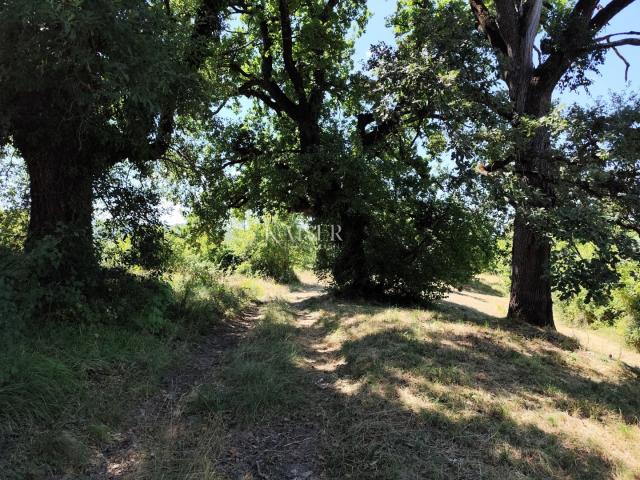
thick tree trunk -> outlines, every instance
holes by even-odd
[[[321,130],[318,119],[312,117],[299,125],[301,152],[307,156],[303,172],[307,180],[312,180],[308,185],[312,214],[317,218],[329,218],[338,220],[340,225],[334,226],[340,237],[332,240],[341,242],[340,252],[331,270],[334,280],[346,294],[367,297],[376,295],[371,285],[364,248],[367,232],[367,216],[354,210],[353,198],[344,198],[343,191],[346,183],[355,188],[361,181],[353,177],[349,178],[350,172],[338,174],[340,167],[336,162],[336,158],[321,151]],[[355,191],[351,191],[351,195],[356,195]]]
[[[527,146],[516,161],[516,170],[528,188],[536,195],[536,199],[525,205],[516,205],[512,251],[511,287],[508,316],[541,327],[554,327],[550,274],[550,261],[551,243],[541,230],[543,225],[533,225],[528,218],[528,210],[532,207],[548,209],[551,205],[553,195],[549,180],[551,172],[548,156],[548,133],[545,127],[539,127]],[[530,92],[524,110],[527,115],[540,118],[549,112],[551,92],[534,92]]]
[[[511,286],[508,316],[541,327],[554,327],[553,319],[550,274],[550,241],[527,223],[526,217],[521,212],[517,212],[514,224],[514,232],[513,236]]]
[[[30,217],[26,249],[33,250],[44,240],[54,241],[61,258],[51,273],[55,277],[80,277],[85,276],[96,268],[96,259],[93,246],[92,229],[93,197],[93,177],[91,169],[82,159],[74,158],[65,153],[57,154],[53,151],[50,155],[34,157],[26,156],[26,160],[30,183]]]
[[[376,295],[370,281],[364,244],[367,236],[367,219],[363,215],[347,211],[340,213],[342,248],[333,268],[333,275],[337,284],[343,287],[345,293],[356,296],[367,297]]]

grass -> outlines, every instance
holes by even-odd
[[[200,334],[211,334],[227,317],[238,315],[253,303],[249,293],[224,284],[212,272],[186,271],[175,274],[170,280],[170,287],[147,289],[136,279],[131,280],[135,298],[118,297],[120,305],[130,301],[129,316],[110,323],[101,321],[55,322],[24,333],[0,350],[0,479],[48,478],[61,473],[79,475],[94,468],[97,452],[117,441],[130,418],[134,407],[158,392],[163,378],[170,370],[181,367],[185,362],[192,347],[200,342]]]
[[[343,395],[330,426],[333,440],[325,449],[331,478],[605,478],[636,478],[640,473],[640,387],[637,370],[604,356],[583,350],[574,339],[494,318],[460,304],[443,303],[436,311],[378,308],[327,300],[310,306],[324,332],[324,349],[335,353],[325,360],[331,371],[334,387]]]
[[[170,345],[155,335],[120,326],[96,325],[56,325],[36,331],[30,338],[3,350],[0,356],[1,373],[0,382],[0,434],[11,441],[0,463],[0,467],[8,478],[45,477],[59,471],[79,472],[88,464],[92,446],[109,441],[111,431],[116,430],[123,420],[132,402],[153,392],[157,387],[161,375],[171,363],[180,357],[180,349],[172,350]]]
[[[495,286],[477,286],[443,302],[431,310],[386,307],[347,302],[326,295],[310,294],[311,282],[307,278],[304,289],[277,287],[273,290],[286,299],[268,302],[251,330],[238,347],[226,353],[222,369],[189,396],[190,413],[206,419],[214,415],[218,441],[204,456],[192,457],[191,466],[205,458],[214,478],[285,478],[293,465],[333,479],[494,478],[571,479],[635,479],[640,473],[640,387],[637,370],[606,355],[585,349],[575,338],[514,323],[486,313],[500,310],[490,302],[502,299]]]
[[[580,336],[573,337],[508,321],[499,317],[504,301],[496,285],[486,278],[429,309],[394,308],[343,301],[324,294],[306,277],[301,286],[287,287],[262,280],[233,276],[229,284],[261,299],[260,312],[243,320],[244,330],[231,343],[220,346],[220,358],[178,398],[168,400],[167,414],[158,418],[145,434],[137,468],[126,478],[151,479],[305,478],[364,479],[528,478],[533,479],[637,479],[640,474],[640,370],[607,354],[607,349],[587,349]],[[10,428],[16,431],[29,422],[34,436],[28,451],[36,458],[55,466],[58,458],[66,459],[58,469],[70,473],[80,471],[80,465],[95,457],[95,449],[112,443],[122,424],[110,417],[114,411],[126,411],[132,400],[146,397],[156,384],[155,374],[177,359],[153,340],[112,338],[102,347],[89,339],[96,332],[88,331],[79,337],[80,349],[71,356],[69,345],[57,345],[45,338],[26,363],[33,366],[27,382],[11,398],[25,397],[33,403],[14,406]],[[100,402],[82,396],[100,386]],[[118,406],[117,394],[126,380],[129,387]],[[215,300],[203,292],[192,297],[207,302]],[[37,428],[44,419],[52,424],[42,432]],[[81,357],[90,360],[79,371]]]
[[[283,302],[273,302],[266,306],[261,317],[256,323],[248,338],[229,354],[217,382],[200,386],[193,394],[189,407],[192,412],[210,411],[230,413],[236,422],[245,423],[260,421],[299,406],[301,399],[301,375],[297,368],[298,347],[293,338],[295,334],[294,316],[289,307]]]

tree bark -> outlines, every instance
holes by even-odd
[[[333,268],[332,273],[337,284],[341,286],[344,292],[349,295],[361,297],[374,297],[380,293],[373,288],[369,275],[368,264],[364,246],[367,236],[367,217],[357,212],[352,212],[347,210],[340,213],[342,248]]]
[[[60,258],[58,265],[50,272],[57,277],[73,277],[84,276],[98,266],[94,250],[92,233],[93,195],[93,174],[88,163],[65,152],[51,152],[40,156],[25,156],[29,176],[31,205],[30,210],[30,217],[26,247],[27,251],[33,250],[44,240],[50,239],[55,242]]]
[[[549,208],[552,204],[553,194],[549,180],[550,176],[548,130],[544,127],[539,127],[527,146],[518,156],[515,167],[525,185],[535,193],[538,198],[529,201],[528,206],[516,205],[512,251],[512,261],[511,284],[508,317],[518,319],[537,326],[555,328],[553,317],[550,272],[551,241],[541,230],[540,225],[534,225],[528,216],[528,208],[533,207]],[[551,92],[542,92],[530,89],[523,110],[528,116],[539,118],[549,113]]]
[[[511,284],[508,317],[524,321],[533,325],[544,327],[554,327],[552,304],[550,276],[550,254],[551,248],[549,240],[529,225],[525,214],[517,210],[514,225],[512,253],[512,263]]]

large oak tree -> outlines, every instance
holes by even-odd
[[[523,2],[510,0],[497,0],[489,7],[481,0],[470,0],[469,4],[481,32],[486,36],[496,55],[496,65],[507,85],[514,123],[529,119],[541,119],[551,113],[553,92],[572,69],[598,61],[604,51],[624,45],[640,45],[639,32],[626,32],[604,35],[600,33],[609,22],[631,4],[634,0],[613,0],[602,6],[595,0],[579,0],[567,8],[561,4],[544,6],[542,0],[528,0]],[[551,239],[531,223],[526,208],[516,207],[513,238],[511,288],[508,315],[541,326],[553,325],[550,264],[551,254]],[[550,154],[549,128],[540,124],[508,157],[492,162],[485,166],[486,172],[496,172],[510,165],[533,194],[532,207],[545,209],[552,208],[555,201],[553,176],[556,169]],[[544,12],[545,8],[557,8],[558,12]],[[535,65],[536,51],[540,53],[539,61]],[[540,39],[540,50],[535,44]]]
[[[205,0],[193,12],[180,2],[174,11],[172,2],[141,2],[134,0],[58,1],[7,0],[0,3],[0,144],[11,143],[25,160],[29,178],[30,208],[27,248],[32,248],[44,239],[51,238],[61,255],[52,277],[87,276],[96,266],[92,234],[94,182],[114,165],[124,160],[137,164],[160,158],[169,146],[176,112],[194,98],[198,84],[197,71],[210,49],[201,41],[217,34],[219,2]]]

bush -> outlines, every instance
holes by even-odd
[[[271,278],[276,281],[284,283],[294,283],[298,281],[294,268],[310,268],[314,261],[316,245],[313,234],[305,227],[301,217],[290,215],[288,216],[268,216],[258,219],[250,217],[244,220],[246,226],[233,228],[226,242],[234,256],[243,260],[238,267],[239,272],[254,274]]]
[[[587,326],[595,328],[614,325],[620,318],[622,311],[614,309],[612,302],[597,302],[593,301],[587,302],[586,297],[588,296],[584,290],[568,300],[560,302],[562,313],[562,318],[569,324],[581,326]]]
[[[569,323],[597,328],[605,326],[615,326],[624,332],[625,339],[629,345],[640,351],[640,285],[636,272],[640,270],[640,265],[636,262],[623,262],[618,268],[620,279],[619,285],[611,291],[610,295],[602,301],[587,301],[587,292],[583,290],[566,301],[559,302],[562,318]]]
[[[135,325],[141,330],[157,333],[169,329],[166,311],[173,300],[169,285],[156,278],[132,274],[120,269],[105,269],[98,272],[84,283],[73,279],[63,279],[53,282],[47,277],[48,269],[59,262],[60,255],[54,242],[42,242],[34,249],[25,254],[5,250],[0,253],[0,323],[5,338],[27,327],[60,322],[119,324]]]
[[[628,262],[621,267],[622,283],[622,287],[614,291],[613,300],[616,306],[624,312],[623,322],[626,342],[640,352],[640,283],[636,272],[640,271],[640,264],[637,262]]]
[[[172,274],[171,283],[174,295],[174,302],[171,307],[171,316],[184,327],[197,333],[204,333],[210,330],[212,325],[226,317],[240,314],[243,309],[247,307],[252,297],[245,291],[228,287],[220,280],[223,274],[216,264],[194,257],[190,257],[182,260],[179,266]]]
[[[0,209],[0,248],[4,248],[16,251],[20,250],[24,245],[26,238],[29,215],[25,209],[13,208],[4,210]]]
[[[40,243],[27,253],[6,249],[0,249],[0,327],[6,332],[15,332],[29,323],[45,323],[51,320],[90,316],[88,300],[83,290],[85,286],[76,281],[63,279],[53,282],[49,280],[50,268],[57,269],[62,259],[55,240],[47,240]]]
[[[373,298],[386,298],[404,301],[431,301],[441,297],[453,286],[457,287],[470,280],[472,276],[483,271],[489,266],[495,251],[495,238],[492,226],[486,217],[480,212],[469,211],[463,204],[454,199],[422,200],[408,200],[374,213],[368,213],[362,217],[362,230],[358,238],[351,240],[350,235],[358,236],[354,220],[342,227],[343,241],[323,241],[318,257],[318,270],[321,275],[329,276],[338,292]]]

